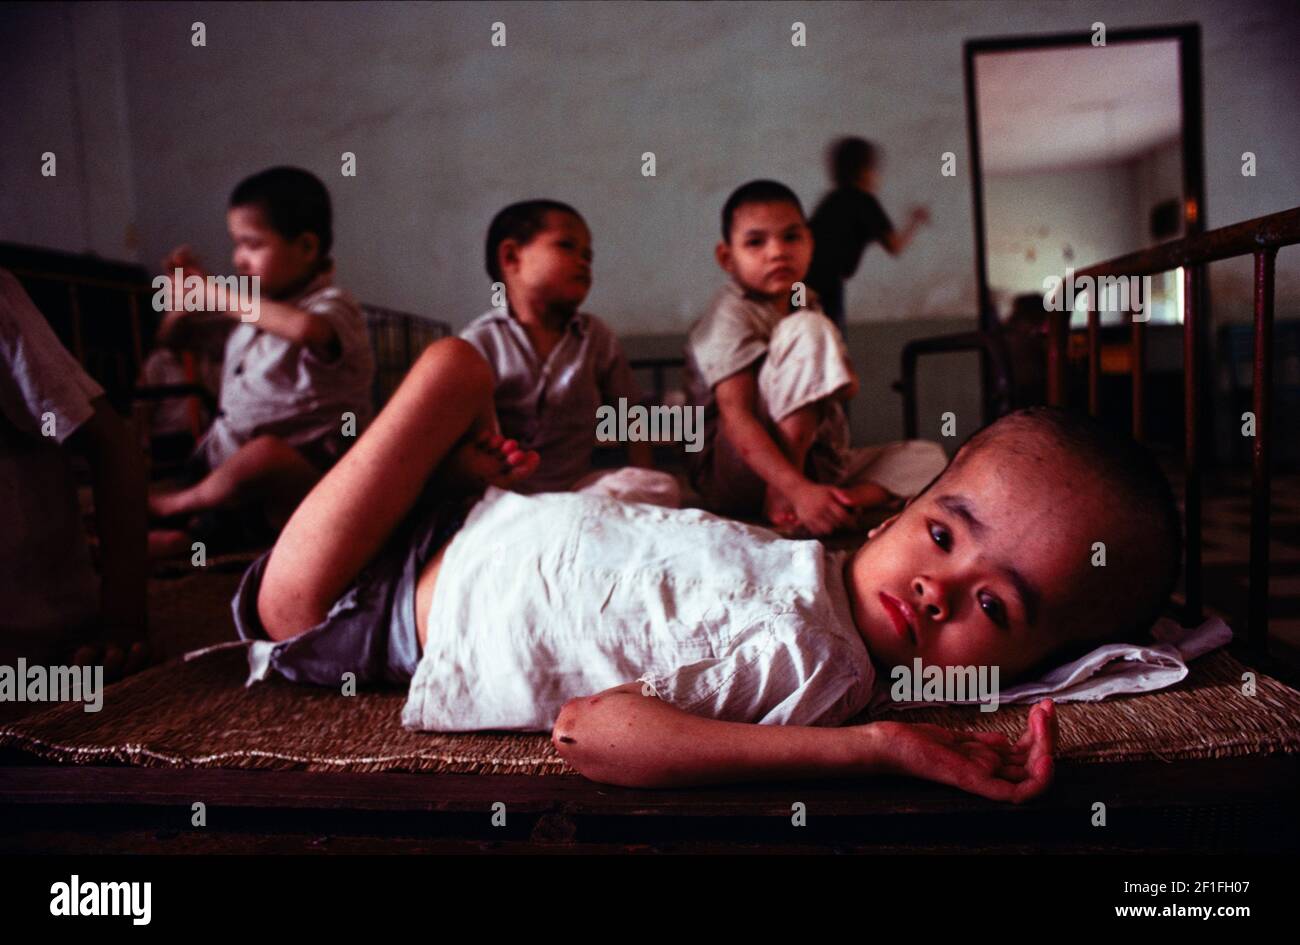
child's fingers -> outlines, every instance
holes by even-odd
[[[969,737],[980,741],[986,744],[995,745],[1008,744],[1008,739],[1004,734],[996,732],[972,732],[962,733]]]
[[[1031,709],[1025,731],[1016,744],[1017,749],[1028,749],[1035,739],[1033,722],[1036,716],[1045,711],[1044,707],[1048,701],[1047,699],[1036,704]]]
[[[1025,765],[1028,777],[1018,788],[1013,800],[1018,803],[1043,792],[1050,784],[1054,775],[1055,761],[1054,757],[1057,746],[1057,730],[1054,704],[1048,700],[1035,707],[1037,714],[1031,714],[1031,727],[1036,737],[1031,746],[1029,756]]]

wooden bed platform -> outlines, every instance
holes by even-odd
[[[91,716],[68,704],[0,724],[0,850],[56,852],[598,852],[1295,852],[1300,846],[1295,800],[1300,794],[1300,696],[1293,673],[1267,655],[1272,471],[1269,460],[1273,260],[1278,249],[1300,241],[1300,207],[1093,266],[1090,275],[1138,275],[1185,266],[1187,282],[1185,348],[1187,359],[1185,473],[1187,617],[1197,623],[1204,611],[1201,454],[1196,422],[1205,392],[1195,382],[1204,359],[1204,311],[1199,294],[1205,263],[1253,253],[1257,275],[1255,411],[1262,431],[1254,445],[1248,604],[1247,639],[1195,662],[1190,678],[1169,690],[1096,704],[1060,706],[1062,743],[1056,783],[1046,795],[1020,807],[989,802],[939,785],[908,780],[829,781],[650,791],[599,786],[565,770],[544,736],[443,736],[402,733],[395,714],[402,694],[369,693],[346,701],[331,692],[267,685],[243,691],[238,650],[160,666],[109,689],[104,712]],[[218,567],[155,587],[154,632],[170,654],[230,637],[227,603],[239,571]],[[994,714],[943,706],[906,713],[908,719],[1018,733],[1026,707],[1005,707]],[[1052,401],[1064,401],[1065,326],[1056,324],[1050,349]],[[1134,434],[1142,437],[1142,325],[1134,322]],[[1089,411],[1097,413],[1098,335],[1095,318],[1089,325]],[[1258,696],[1240,694],[1241,673],[1248,667],[1260,673]],[[206,804],[206,826],[191,825],[195,802]],[[1105,806],[1105,826],[1096,824],[1099,803]]]

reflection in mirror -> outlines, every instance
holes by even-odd
[[[987,285],[1000,318],[1009,318],[1016,298],[1035,292],[1041,297],[1053,278],[1066,281],[1066,302],[1070,302],[1068,273],[1183,235],[1183,156],[1177,39],[978,53],[974,60],[987,253]],[[1182,270],[1151,277],[1147,312],[1152,323],[1182,321]],[[1076,291],[1073,325],[1086,324],[1086,302]],[[1101,324],[1119,323],[1124,316],[1101,305]]]

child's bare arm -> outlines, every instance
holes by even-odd
[[[908,775],[945,783],[991,799],[1018,803],[1042,793],[1052,780],[1057,733],[1053,703],[1046,701],[1032,708],[1026,733],[1014,747],[1001,734],[956,732],[932,725],[885,722],[839,728],[763,725],[719,721],[695,716],[641,693],[641,683],[629,683],[593,696],[570,700],[560,713],[551,738],[562,757],[591,780],[631,787],[669,787],[773,779],[885,775]]]
[[[260,328],[310,350],[324,360],[332,360],[340,354],[340,342],[337,332],[328,319],[283,303],[263,299],[260,303],[260,313],[256,324]]]
[[[307,348],[323,360],[334,360],[341,352],[341,341],[336,330],[328,319],[281,302],[260,298],[258,302],[256,326],[293,343]],[[241,320],[245,313],[253,311],[252,299],[230,297],[225,288],[209,285],[206,290],[205,309],[209,311],[220,311],[234,320]],[[181,247],[173,252],[164,262],[164,269],[170,274],[177,268],[181,269],[187,281],[192,276],[207,281],[207,274],[187,247]],[[165,338],[180,328],[180,320],[176,319],[170,327],[164,319],[164,328],[160,330]]]
[[[769,485],[785,495],[791,495],[810,482],[793,464],[757,416],[757,379],[753,369],[745,369],[719,382],[714,389],[723,432],[747,465]]]
[[[773,489],[791,503],[799,521],[816,534],[827,534],[849,522],[847,508],[853,503],[842,490],[832,485],[816,483],[804,476],[758,419],[755,407],[757,400],[755,373],[745,369],[718,383],[715,392],[721,418],[722,430],[745,463]]]

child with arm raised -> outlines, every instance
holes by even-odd
[[[370,388],[375,368],[363,319],[355,299],[332,284],[332,226],[328,193],[316,177],[296,168],[273,168],[244,180],[233,192],[227,221],[234,247],[233,261],[239,277],[259,280],[259,298],[222,298],[188,249],[181,247],[167,260],[170,267],[181,270],[185,283],[200,279],[206,288],[203,308],[215,310],[235,323],[226,343],[219,413],[195,454],[200,481],[180,491],[151,497],[150,512],[161,518],[249,506],[257,508],[273,528],[279,526],[325,470],[339,458],[371,417]],[[160,330],[162,344],[174,341],[193,314],[172,312]],[[255,321],[243,320],[256,311]]]

